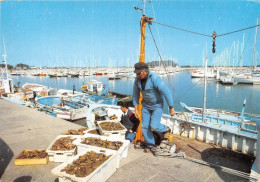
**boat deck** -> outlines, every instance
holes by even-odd
[[[248,155],[236,152],[210,144],[202,142],[197,140],[179,136],[174,134],[173,143],[176,144],[177,149],[176,152],[185,152],[186,156],[206,162],[216,164],[225,167],[244,172],[249,173],[250,173],[251,167],[252,166],[255,159],[255,157],[253,156]]]
[[[1,182],[21,181],[25,182],[32,181],[42,182],[51,181],[57,182],[59,178],[51,173],[52,169],[61,163],[50,162],[46,165],[14,166],[14,159],[23,149],[46,149],[57,136],[70,129],[81,128],[82,126],[57,118],[45,114],[33,109],[26,108],[20,105],[1,99],[0,100],[0,112],[1,116],[0,121],[0,131],[1,135],[0,140],[0,158],[0,172]],[[199,181],[248,181],[248,180],[222,171],[214,168],[196,163],[183,159],[176,158],[156,157],[151,153],[145,153],[140,149],[134,149],[134,145],[130,144],[127,158],[121,160],[120,167],[107,181],[111,182],[134,181],[155,181],[186,181],[190,182]],[[252,158],[244,156],[243,157],[230,154],[223,150],[198,141],[175,136],[174,140],[179,150],[186,152],[187,156],[215,163],[226,165],[247,172],[251,168]]]

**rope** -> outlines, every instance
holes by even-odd
[[[210,35],[204,34],[192,31],[183,29],[181,28],[179,28],[172,26],[164,24],[154,21],[154,23],[164,26],[175,29],[180,30],[182,31],[191,33],[199,35],[209,37],[213,37]]]
[[[161,39],[159,33],[158,27],[156,23],[156,28],[157,32],[160,45],[162,48],[162,44]],[[152,10],[154,15],[155,21],[156,19],[155,13],[154,10],[153,3],[151,0]]]
[[[195,34],[207,37],[212,37],[212,35],[209,35],[205,34],[192,31],[185,29],[180,28],[168,25],[154,21],[154,23],[164,26],[174,29],[175,29],[186,32]],[[235,33],[246,30],[254,28],[258,26],[260,26],[260,25],[254,25],[256,26],[252,26],[245,28],[241,29],[226,33],[218,35],[215,36],[217,37],[224,36]]]
[[[186,95],[186,92],[189,91],[201,81],[203,77],[201,78],[194,84],[188,89],[187,89],[185,93],[180,96],[180,98],[181,98]]]
[[[156,49],[160,58],[160,62],[161,61],[165,71],[166,71],[166,74],[171,87],[174,93],[176,99],[180,107],[183,108],[180,103],[180,101],[177,96],[176,92],[173,85],[167,72],[166,66],[164,64],[159,50],[156,42],[154,38],[153,34],[151,30],[150,24],[148,24],[149,29],[153,39]]]
[[[254,26],[253,26],[245,28],[238,30],[227,33],[219,35],[217,35],[218,37],[227,35],[235,33],[246,30],[257,27],[258,26],[260,26],[260,25],[256,25]]]

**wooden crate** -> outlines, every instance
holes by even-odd
[[[48,155],[44,158],[40,158],[24,159],[19,159],[15,158],[14,163],[16,165],[44,165],[48,163],[49,159]],[[23,150],[21,154],[26,151],[34,151],[32,150]],[[19,153],[18,157],[20,155]]]

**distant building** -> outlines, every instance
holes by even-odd
[[[163,65],[168,67],[169,66],[175,67],[179,65],[178,64],[171,60],[165,60],[167,61],[163,61],[163,63],[160,61],[156,61],[148,62],[146,63],[150,66],[149,67],[164,66]]]

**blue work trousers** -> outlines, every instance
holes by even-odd
[[[142,131],[146,142],[150,143],[155,144],[155,142],[153,134],[151,130],[152,129],[158,132],[165,132],[167,128],[165,125],[161,124],[161,119],[163,112],[162,108],[157,108],[154,110],[149,110],[143,107],[142,110]],[[151,147],[153,146],[148,146]]]

